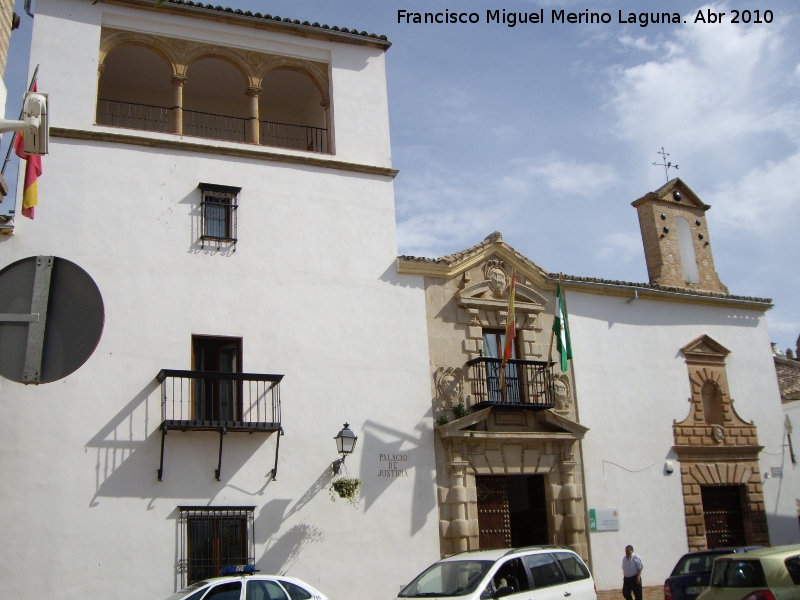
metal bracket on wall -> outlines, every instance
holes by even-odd
[[[221,469],[221,465],[223,445],[223,440],[224,436],[227,432],[227,430],[224,426],[220,430],[220,436],[219,453],[218,466],[215,472],[215,477],[217,481],[220,481]]]
[[[162,424],[161,429],[162,434],[161,441],[160,465],[157,473],[158,481],[162,481],[164,460],[165,437],[167,434],[167,428],[166,424]]]
[[[277,433],[276,445],[275,458],[275,462],[274,467],[272,470],[272,480],[275,481],[277,477],[277,473],[279,452],[280,437],[285,434],[284,433],[282,426]]]
[[[26,384],[36,384],[40,382],[44,345],[46,321],[50,290],[50,285],[54,260],[54,256],[37,256],[32,294],[30,314],[0,313],[0,322],[28,322],[28,330],[22,382]]]

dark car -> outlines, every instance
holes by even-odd
[[[761,548],[761,546],[748,546],[750,547],[724,548],[688,553],[681,557],[664,585],[664,594],[665,600],[693,600],[709,586],[711,574],[715,558],[722,555],[740,552],[745,552]]]

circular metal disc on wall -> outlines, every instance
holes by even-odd
[[[104,305],[99,289],[91,277],[78,265],[60,257],[30,257],[11,264],[0,270],[0,376],[21,383],[50,383],[71,374],[86,362],[98,345],[104,327]]]

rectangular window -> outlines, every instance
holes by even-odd
[[[211,374],[221,373],[242,373],[242,339],[221,337],[194,335],[192,339],[193,371],[208,374],[199,376],[194,380],[193,403],[192,411],[194,421],[242,421],[242,382]]]
[[[222,567],[254,564],[254,507],[190,507],[180,506],[181,552],[180,566],[184,579],[183,584],[188,585],[201,580],[219,576]]]
[[[224,186],[205,183],[200,183],[199,186],[202,194],[201,203],[201,239],[220,242],[233,243],[237,242],[237,216],[239,187]]]

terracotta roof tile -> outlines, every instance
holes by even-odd
[[[326,24],[321,25],[317,22],[311,23],[307,21],[294,20],[257,12],[245,11],[238,9],[189,0],[166,0],[171,5],[182,5],[212,11],[228,13],[260,20],[269,20],[296,26],[322,29],[329,33],[346,34],[349,36],[365,37],[384,42],[387,48],[391,44],[385,35],[380,35],[364,31],[360,31],[356,28],[351,29],[346,27],[330,26]]]
[[[777,374],[781,398],[783,402],[794,400],[800,400],[800,361],[778,356],[774,356],[775,365]]]

